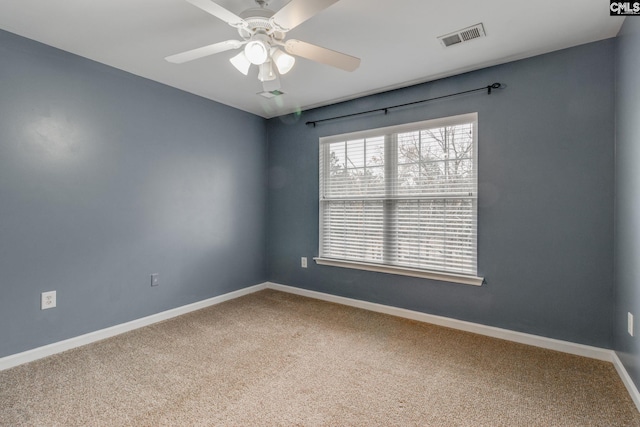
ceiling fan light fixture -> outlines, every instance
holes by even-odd
[[[291,70],[295,63],[295,57],[289,55],[278,49],[273,49],[271,57],[277,68],[280,75],[284,75]]]
[[[242,40],[228,40],[193,49],[166,57],[167,62],[180,64],[242,47],[241,51],[230,59],[231,64],[246,77],[253,64],[259,66],[258,78],[262,83],[263,92],[272,96],[280,96],[280,76],[288,73],[294,67],[297,56],[352,72],[359,67],[361,59],[298,40],[290,39],[285,41],[288,32],[339,0],[291,0],[276,12],[265,8],[270,0],[255,0],[259,7],[247,9],[238,16],[213,0],[184,0],[236,28]]]
[[[248,74],[251,63],[247,57],[244,51],[241,51],[240,53],[230,59],[231,64],[239,71],[246,76]]]
[[[261,40],[251,40],[245,45],[244,52],[247,58],[252,64],[259,65],[264,64],[267,60],[269,55],[269,51],[265,43]]]
[[[272,61],[267,61],[259,66],[259,68],[258,79],[262,82],[275,80],[276,78],[277,77],[272,65]]]

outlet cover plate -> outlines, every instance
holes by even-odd
[[[151,274],[151,285],[152,287],[159,286],[159,274],[157,273],[153,273],[155,274]]]
[[[56,291],[49,291],[45,292],[42,292],[41,297],[41,310],[43,310],[52,308],[56,307],[57,304],[57,300]]]
[[[629,311],[628,313],[628,332],[630,336],[634,336],[633,325],[633,313],[632,315]]]
[[[301,257],[301,267],[303,268],[307,268],[307,257]]]

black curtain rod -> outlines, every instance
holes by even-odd
[[[493,89],[498,89],[503,86],[499,83],[493,83],[493,84],[483,87],[460,92],[441,96],[418,101],[381,108],[355,113],[328,118],[312,121],[308,121],[304,124],[315,127],[319,123],[330,121],[377,112],[383,112],[387,115],[389,110],[393,109],[422,103],[446,98],[460,95],[485,90],[487,90],[487,94],[491,94]]]

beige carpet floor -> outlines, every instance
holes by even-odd
[[[640,426],[640,416],[611,364],[287,294],[266,290],[41,360],[0,372],[0,425],[7,426],[429,426]]]

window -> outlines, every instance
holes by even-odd
[[[477,113],[349,134],[320,138],[320,246],[317,263],[423,277],[480,285],[483,280],[477,276]]]

